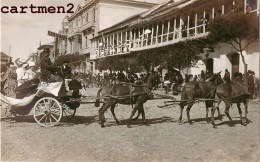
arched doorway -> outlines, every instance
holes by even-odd
[[[230,70],[232,70],[231,73],[231,78],[233,79],[234,74],[238,72],[239,72],[239,55],[240,54],[236,53],[232,55],[231,58],[232,69]]]

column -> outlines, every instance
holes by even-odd
[[[158,42],[158,36],[159,24],[157,22],[156,35],[156,45]]]
[[[164,29],[164,20],[162,23],[162,29],[161,40],[161,44],[163,41]]]
[[[182,38],[182,18],[180,16],[180,19],[179,24],[180,22],[179,27],[179,39]]]
[[[212,19],[214,19],[215,14],[215,10],[213,6],[212,11]]]
[[[167,43],[169,40],[169,36],[170,24],[170,20],[169,18],[168,23],[167,36]]]
[[[173,38],[176,39],[176,31],[177,33],[176,28],[176,17],[174,20],[174,29]]]
[[[152,24],[151,39],[151,45],[153,45],[153,41],[154,35],[153,37],[154,33],[154,24]]]
[[[205,31],[206,29],[206,20],[207,22],[206,17],[206,12],[204,10],[203,15],[203,33],[207,32]]]
[[[195,14],[195,36],[197,36],[197,14]]]
[[[188,16],[187,19],[187,37],[191,36],[190,35],[190,31],[189,30],[190,26],[189,28],[190,20],[190,16]]]
[[[145,36],[144,31],[144,26],[143,29],[141,42],[141,47],[143,47],[144,37]]]

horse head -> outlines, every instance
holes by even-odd
[[[214,75],[207,80],[209,81],[215,85],[219,85],[219,84],[223,83],[223,80],[220,74],[221,72],[220,70],[220,72],[213,74]]]

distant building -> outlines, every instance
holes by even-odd
[[[59,42],[59,54],[83,54],[87,56],[87,60],[83,60],[87,62],[84,72],[86,70],[94,72],[95,68],[94,62],[91,58],[95,52],[96,46],[92,46],[91,41],[94,37],[98,36],[98,32],[107,28],[129,17],[145,11],[149,9],[158,4],[160,0],[85,0],[85,3],[82,5],[78,5],[77,9],[73,15],[65,17],[62,23],[62,30],[58,33],[67,35],[67,39],[61,40]]]
[[[0,55],[0,64],[5,64],[10,60],[13,58],[9,56],[3,52],[1,52]]]

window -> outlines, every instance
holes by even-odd
[[[85,16],[86,22],[87,24],[88,22],[88,13],[86,13],[86,18]]]
[[[253,12],[257,11],[257,0],[246,0],[246,8],[247,12]]]
[[[85,43],[86,41],[85,46],[87,49],[88,47],[88,40],[86,35],[85,39],[86,39]]]
[[[95,8],[93,8],[93,20],[95,23]]]

